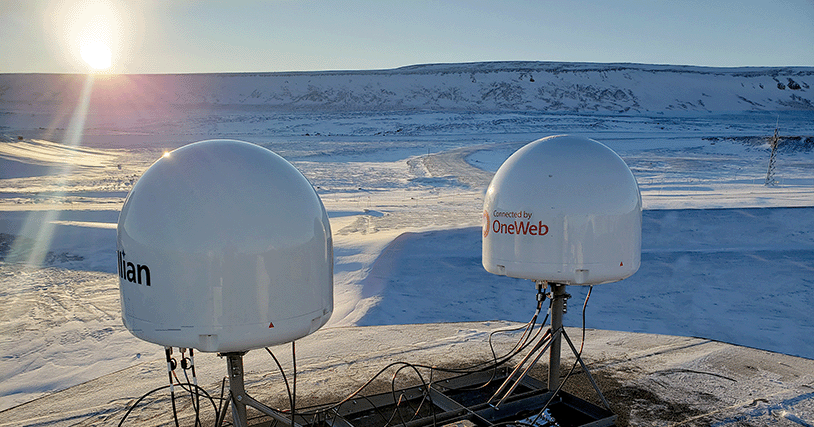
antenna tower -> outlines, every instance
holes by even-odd
[[[778,118],[778,123],[771,141],[771,153],[768,166],[767,174],[765,182],[765,186],[774,186],[776,182],[774,179],[775,166],[776,162],[776,156],[777,148],[779,141],[778,132],[779,122]]]
[[[567,343],[601,400],[610,413],[610,406],[603,396],[563,326],[563,316],[567,300],[566,285],[590,286],[622,280],[637,272],[641,262],[642,200],[636,179],[624,161],[607,146],[585,137],[566,135],[548,137],[529,143],[510,156],[498,169],[485,193],[483,213],[482,265],[489,273],[535,281],[538,292],[538,311],[543,298],[542,289],[549,287],[551,326],[487,402],[496,409],[504,403],[531,368],[545,352],[549,352],[548,390],[555,396],[559,394],[570,373],[562,379],[560,373],[560,355],[563,344]],[[584,425],[613,425],[613,417],[607,417]]]

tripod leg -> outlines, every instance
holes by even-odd
[[[565,338],[577,360],[580,364],[583,370],[587,375],[588,378],[599,397],[607,409],[611,410],[610,406],[606,399],[605,399],[598,386],[584,362],[570,339],[563,328],[562,334]]]

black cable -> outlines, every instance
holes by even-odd
[[[403,391],[398,395],[398,398],[396,398],[396,386],[395,382],[400,372],[404,369],[408,367],[408,365],[404,365],[395,371],[391,379],[391,394],[395,403],[394,417],[397,413],[401,420],[402,424],[406,425],[406,422],[403,417],[399,408],[401,406],[401,402],[404,401],[408,406],[413,407],[409,404],[409,400],[406,397]],[[385,427],[389,425],[392,418],[385,425]]]
[[[435,413],[431,397],[429,393],[429,386],[421,374],[416,365],[405,363],[393,374],[391,381],[391,391],[395,404],[395,412],[397,412],[402,421],[402,424],[406,426],[406,422],[403,418],[399,409],[399,403],[404,396],[403,391],[397,400],[396,397],[395,381],[399,373],[406,368],[410,368],[414,370],[418,377],[425,391],[421,401],[418,407],[409,421],[411,421],[417,416],[424,401],[428,400],[431,406],[434,421],[433,425],[435,425]],[[388,426],[390,421],[384,426]],[[407,401],[409,405],[409,400],[407,400]]]
[[[358,395],[377,378],[392,367],[401,365],[396,374],[405,367],[410,367],[415,370],[421,380],[429,396],[429,385],[423,379],[418,368],[429,369],[431,377],[434,371],[463,374],[482,372],[492,369],[496,370],[491,379],[485,384],[477,388],[486,387],[494,378],[498,367],[507,362],[535,342],[544,329],[550,315],[550,306],[545,318],[536,332],[532,333],[541,309],[544,298],[538,298],[537,308],[531,320],[527,323],[518,327],[499,330],[490,332],[488,340],[493,357],[491,361],[482,362],[463,368],[442,368],[420,364],[413,364],[405,362],[394,362],[384,367],[359,388],[339,402],[331,406],[321,407],[313,411],[300,413],[301,416],[311,415],[316,416],[321,413],[326,413],[330,411],[337,411],[344,404]],[[506,354],[498,357],[492,341],[493,336],[499,333],[516,331],[524,328],[524,330],[517,342]],[[383,420],[387,420],[376,406],[367,397],[361,396],[369,401],[375,411],[381,416]],[[394,394],[394,402],[399,402]],[[436,415],[432,405],[434,419]],[[423,399],[418,408],[423,404]],[[541,293],[538,287],[538,294]],[[549,329],[546,334],[550,333]]]
[[[197,379],[194,360],[194,349],[190,347],[189,351],[190,357],[190,367],[192,374],[193,379],[193,383],[197,386]],[[200,416],[199,409],[200,411],[200,395],[196,387],[195,399],[196,403],[196,419],[195,426],[201,425]],[[185,377],[186,375],[186,369],[185,371]]]
[[[286,387],[289,400],[290,407],[292,408],[294,407],[294,403],[291,389],[285,373],[279,361],[270,349],[266,347],[267,352],[269,353],[275,362],[281,374],[284,381]]]
[[[197,390],[194,387],[187,390],[190,394],[191,402],[194,412],[195,410],[196,417],[194,425],[197,426],[201,425],[200,416],[200,403],[199,398],[200,396]],[[189,379],[186,367],[183,371],[185,379],[188,385],[192,383]],[[184,363],[182,360],[182,366]],[[176,376],[176,381],[178,380]],[[180,386],[180,380],[179,383]]]
[[[156,388],[148,392],[143,395],[128,409],[123,417],[117,426],[121,427],[125,421],[134,409],[145,399],[152,394],[157,392],[172,387],[168,384],[163,386]],[[212,404],[215,411],[216,419],[219,414],[218,407],[214,404],[215,399],[209,395],[206,391],[198,386],[191,384],[178,384],[182,386],[187,385],[198,388],[209,400]]]
[[[178,419],[176,402],[175,397],[173,381],[173,373],[176,366],[176,361],[171,357],[172,351],[172,347],[165,347],[165,352],[168,370],[169,381],[173,414],[175,425],[177,427],[179,427],[179,423]]]
[[[516,328],[510,328],[494,331],[489,334],[488,343],[493,356],[493,366],[497,367],[500,364],[497,357],[492,340],[494,335],[498,333],[510,332],[525,328],[518,341],[505,355],[500,357],[500,361],[509,356],[509,358],[516,356],[516,350],[524,348],[532,336],[531,332],[536,324],[539,313],[539,311],[533,315],[531,320],[526,324]],[[535,337],[540,333],[538,332]],[[475,365],[476,368],[479,365]]]
[[[175,423],[175,427],[179,427],[179,423],[178,419],[177,408],[175,399],[175,395],[172,386],[171,389],[171,400],[172,404],[173,416]]]
[[[586,324],[586,310],[587,304],[592,292],[593,285],[591,285],[585,299],[582,310],[582,342],[578,353],[581,355],[584,345],[585,340]]]
[[[425,381],[423,376],[418,369],[418,365],[414,365],[406,362],[393,362],[381,369],[362,386],[339,402],[327,407],[318,407],[312,411],[299,412],[298,415],[303,416],[316,416],[320,414],[327,414],[333,412],[333,417],[338,416],[339,408],[346,403],[357,397],[366,400],[371,406],[373,411],[379,415],[388,425],[396,414],[395,411],[389,418],[383,414],[378,406],[366,396],[360,394],[361,392],[386,371],[395,366],[401,366],[394,375],[394,379],[403,368],[412,368],[418,376],[422,386],[427,391],[422,400],[432,401],[429,392],[429,384]],[[398,407],[399,400],[394,393],[394,402]],[[396,389],[391,381],[391,393]],[[436,416],[433,406],[433,420]],[[413,416],[417,416],[417,411]],[[399,411],[397,406],[396,411]]]
[[[548,312],[538,331],[532,336],[530,332],[536,323],[539,312],[535,312],[535,314],[529,322],[516,328],[510,328],[493,331],[489,334],[488,342],[494,358],[490,361],[481,362],[464,368],[445,368],[433,367],[425,365],[415,365],[423,368],[434,369],[440,372],[464,374],[482,372],[496,368],[507,362],[524,350],[535,341],[544,328],[549,316]],[[499,333],[510,332],[518,330],[525,328],[525,330],[516,344],[505,354],[497,358],[492,341],[493,336]],[[538,308],[541,304],[542,303],[538,303]]]
[[[358,395],[377,378],[389,369],[395,366],[408,366],[416,368],[421,368],[443,372],[454,373],[472,373],[481,372],[494,368],[491,364],[483,369],[481,366],[488,362],[483,362],[464,369],[456,369],[440,368],[432,366],[420,364],[412,364],[405,362],[392,362],[379,371],[364,384],[341,401],[333,405],[316,410],[312,412],[304,412],[299,415],[311,415],[323,412],[337,409]],[[526,348],[533,342],[533,338],[536,338],[543,329],[542,325],[536,334],[527,338],[525,343],[516,349],[510,353],[503,356],[496,364],[498,366],[504,363]],[[494,331],[491,333],[504,332],[508,330]],[[510,330],[516,330],[527,326],[524,325],[519,328],[515,328]]]
[[[495,369],[504,362],[499,362],[492,341],[493,336],[498,333],[510,332],[525,328],[523,333],[518,341],[507,354],[501,357],[501,360],[509,360],[525,348],[532,336],[530,332],[533,329],[540,312],[542,305],[543,298],[538,298],[537,306],[534,314],[529,322],[516,328],[510,328],[494,331],[489,334],[488,342],[493,356],[493,366]],[[486,362],[468,367],[470,369],[465,369],[466,373],[472,369],[478,367]],[[547,322],[548,316],[548,312],[546,317],[541,325],[542,327]],[[534,335],[535,339],[539,334],[540,330]],[[541,293],[538,287],[538,294],[542,294]]]
[[[466,368],[455,370],[451,370],[437,369],[441,371],[453,373],[465,373],[482,372],[490,369],[494,369],[507,362],[526,348],[535,341],[547,322],[550,314],[550,305],[545,317],[536,333],[532,336],[530,332],[534,326],[541,310],[544,297],[539,286],[538,289],[537,307],[531,320],[526,324],[516,328],[511,328],[494,331],[489,334],[488,342],[493,355],[493,364],[484,369],[476,369],[488,362],[483,362]],[[498,360],[495,353],[492,339],[495,334],[499,333],[515,331],[525,327],[525,329],[517,344],[503,356]]]
[[[304,412],[300,412],[300,416],[317,414],[331,410],[336,410],[344,404],[356,397],[377,378],[389,369],[395,366],[409,365],[409,363],[400,361],[390,363],[379,371],[365,383],[350,394],[341,401],[329,406],[321,408],[311,412],[308,411]]]
[[[159,387],[148,392],[143,395],[128,409],[123,417],[119,422],[118,427],[121,427],[131,412],[137,407],[139,403],[150,395],[154,393],[170,387],[170,385],[166,385]]]
[[[383,420],[388,420],[386,424],[393,418],[394,414],[391,414],[391,416],[389,420],[388,419],[377,405],[367,396],[362,395],[360,398],[368,402],[376,414]],[[335,416],[339,416],[338,413],[338,408],[335,412]]]
[[[215,398],[210,395],[206,390],[196,384],[188,382],[184,383],[180,382],[178,376],[173,371],[173,375],[175,379],[175,385],[179,386],[183,390],[191,394],[196,393],[203,394],[206,399],[210,401],[217,416],[218,412],[218,407],[215,403]]]
[[[528,347],[540,334],[544,328],[550,313],[549,312],[537,331],[532,334],[542,305],[542,300],[538,300],[537,310],[529,322],[518,327],[492,331],[489,335],[488,341],[492,355],[492,360],[478,363],[464,368],[441,368],[433,366],[403,362],[394,362],[383,368],[358,389],[336,404],[310,412],[306,411],[298,415],[303,416],[324,414],[332,410],[336,412],[342,405],[358,395],[377,378],[391,367],[400,366],[394,374],[391,385],[397,412],[403,423],[407,424],[398,409],[400,400],[395,394],[395,379],[404,368],[411,368],[416,372],[425,390],[424,396],[412,416],[411,421],[419,414],[424,402],[429,402],[434,422],[436,415],[429,389],[432,383],[433,371],[461,374],[483,372],[491,369],[495,370]],[[225,377],[222,381],[220,403],[215,405],[215,399],[199,386],[189,383],[186,367],[182,365],[187,383],[181,383],[176,376],[175,381],[193,397],[193,407],[196,412],[196,426],[200,424],[200,398],[201,392],[212,403],[217,426],[222,425],[230,399],[224,399]],[[171,358],[171,348],[166,348],[167,361],[170,384],[151,391],[140,398],[127,412],[119,424],[121,426],[127,417],[138,404],[150,394],[168,387],[171,389],[171,395],[175,425],[179,426],[177,407],[175,401],[173,376],[175,360]],[[291,407],[291,422],[294,426],[296,410],[296,353],[294,341],[292,342],[293,380],[293,392],[279,361],[269,348],[265,348],[275,361],[285,382]],[[517,342],[508,352],[498,357],[492,340],[495,334],[515,331],[525,329]],[[427,384],[418,368],[429,369],[431,382]],[[383,415],[369,399],[363,396],[384,419]],[[195,379],[194,362],[191,368]],[[583,345],[584,343],[584,324],[583,326]],[[583,308],[583,324],[584,322],[584,306]],[[192,348],[189,356],[193,355]]]
[[[291,341],[292,349],[292,355],[293,377],[292,381],[293,385],[293,389],[291,397],[291,423],[290,427],[294,427],[296,402],[296,387],[297,373],[296,360],[295,341]]]
[[[395,404],[394,410],[391,414],[389,419],[385,422],[384,427],[388,427],[396,416],[397,415],[401,416],[401,415],[398,410],[401,401],[401,397],[403,397],[403,393],[402,393],[397,401],[394,402]],[[406,424],[403,419],[402,417],[402,424]]]
[[[493,355],[493,364],[482,369],[472,370],[487,362],[474,365],[462,371],[458,370],[446,370],[438,368],[437,370],[446,372],[459,373],[470,373],[481,372],[492,369],[491,377],[485,383],[475,387],[465,387],[457,388],[456,390],[472,391],[488,387],[497,375],[497,368],[509,361],[518,354],[527,348],[532,343],[536,341],[540,334],[544,329],[550,315],[551,304],[544,319],[536,333],[531,334],[541,309],[544,298],[538,298],[538,304],[532,319],[526,324],[519,327],[493,331],[489,336],[488,342]],[[522,328],[526,328],[514,347],[498,360],[494,348],[492,341],[492,337],[497,333],[516,331]],[[538,295],[543,295],[540,291],[538,287]],[[546,330],[546,335],[550,332]]]
[[[393,366],[401,364],[405,362],[393,362],[386,366],[379,371],[359,388],[347,396],[341,401],[330,406],[324,408],[320,408],[312,412],[301,412],[300,415],[309,415],[318,414],[327,411],[332,410],[336,410],[343,405],[361,393],[361,391],[373,382],[377,378],[388,369]]]

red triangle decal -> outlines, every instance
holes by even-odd
[[[273,328],[274,326],[272,322],[270,322],[269,327],[269,328]]]
[[[620,267],[624,266],[623,265],[623,262],[620,262]]]

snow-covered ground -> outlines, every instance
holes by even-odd
[[[389,110],[266,114],[229,105],[202,107],[185,117],[179,113],[159,123],[152,117],[95,118],[94,127],[65,119],[74,112],[66,100],[60,116],[18,103],[0,103],[0,132],[7,134],[0,144],[0,372],[0,410],[140,362],[162,357],[160,347],[134,339],[121,325],[115,255],[115,223],[123,200],[135,180],[162,152],[198,140],[222,137],[245,139],[277,151],[300,169],[317,189],[331,217],[335,249],[335,310],[327,327],[481,320],[527,320],[534,308],[534,287],[531,282],[490,275],[480,266],[480,216],[483,191],[501,162],[526,142],[556,133],[575,133],[595,138],[619,152],[638,178],[645,206],[642,269],[628,280],[595,288],[587,312],[587,326],[595,328],[703,337],[814,359],[812,289],[814,273],[814,114],[810,109],[778,112],[670,113],[621,116],[516,112],[395,111]],[[776,187],[763,186],[769,157],[768,139],[778,121],[784,138],[777,160]],[[578,327],[585,288],[569,287],[572,297],[565,324]],[[68,123],[64,129],[50,128],[41,118]],[[72,140],[71,125],[84,129]],[[24,121],[27,107],[32,121]]]

